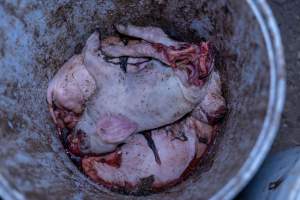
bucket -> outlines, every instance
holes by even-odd
[[[147,199],[157,200],[170,199],[231,199],[242,189],[255,173],[267,154],[276,135],[285,96],[285,84],[284,59],[280,36],[272,13],[264,0],[243,1],[235,0],[198,0],[93,0],[85,1],[57,0],[41,1],[27,0],[11,1],[5,0],[0,2],[0,154],[0,196],[7,200],[14,199],[143,199],[145,196],[132,196],[115,193],[91,181],[78,170],[65,153],[56,133],[47,108],[46,91],[48,83],[60,66],[74,54],[79,52],[87,38],[96,28],[101,28],[103,36],[115,34],[113,23],[131,23],[137,25],[151,25],[161,27],[172,37],[180,41],[197,41],[205,39],[212,41],[217,49],[216,68],[221,72],[224,92],[229,109],[216,142],[208,156],[199,166],[195,173],[178,185],[165,191],[148,195]]]

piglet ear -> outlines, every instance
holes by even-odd
[[[88,39],[83,50],[84,53],[89,52],[95,52],[99,50],[100,46],[100,32],[96,31],[88,38]]]
[[[102,140],[107,143],[120,143],[122,142],[137,130],[137,124],[126,117],[121,115],[107,115],[102,117],[101,117],[97,124],[97,133]]]

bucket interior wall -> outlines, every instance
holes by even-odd
[[[148,199],[207,199],[221,189],[240,169],[247,159],[259,135],[266,113],[268,102],[270,76],[268,59],[262,34],[255,18],[246,2],[237,0],[224,1],[195,0],[113,0],[109,1],[99,0],[81,1],[61,0],[37,1],[29,0],[11,1],[5,0],[0,2],[0,144],[0,181],[3,186],[2,190],[14,191],[30,199],[124,199],[141,198],[113,193],[106,189],[93,183],[80,173],[67,157],[55,133],[55,129],[48,113],[46,98],[46,91],[48,82],[63,63],[75,53],[80,51],[89,34],[98,27],[103,31],[103,36],[114,34],[113,24],[118,22],[125,23],[129,22],[138,25],[153,25],[161,27],[170,35],[178,40],[187,41],[198,41],[203,38],[213,40],[218,50],[217,67],[222,73],[224,91],[228,105],[228,112],[223,127],[213,151],[215,155],[212,161],[205,163],[187,180],[175,187],[163,192],[150,195]]]

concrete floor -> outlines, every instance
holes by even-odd
[[[282,116],[281,125],[277,137],[270,153],[271,154],[291,147],[300,145],[300,69],[300,4],[300,0],[269,0],[270,5],[277,20],[281,33],[285,54],[286,63],[287,79],[287,95],[285,107],[284,112]]]

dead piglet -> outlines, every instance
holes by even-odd
[[[126,73],[114,64],[107,62],[106,56],[100,49],[108,45],[106,44],[102,46],[99,39],[99,33],[96,32],[90,36],[84,49],[84,64],[87,70],[95,80],[97,87],[95,93],[88,103],[84,112],[76,127],[76,130],[86,133],[85,142],[89,148],[81,148],[83,153],[105,153],[113,151],[116,146],[126,140],[131,134],[143,131],[154,129],[174,122],[193,110],[196,105],[203,99],[206,93],[207,86],[204,79],[201,86],[189,83],[188,71],[170,67],[155,59],[149,61],[142,67],[138,67],[140,70],[136,73]],[[205,55],[208,57],[202,61],[206,63],[202,66],[211,66],[212,59],[209,59],[210,53],[207,48]],[[118,45],[114,51],[124,51]],[[135,54],[136,50],[134,49],[132,57],[140,57]],[[207,73],[210,70],[206,69]],[[143,48],[139,50],[143,51]]]
[[[195,119],[191,116],[186,119],[182,120],[176,124],[148,132],[149,133],[146,137],[141,134],[136,134],[129,137],[125,144],[118,150],[105,156],[91,157],[84,158],[82,162],[82,167],[85,173],[93,180],[109,187],[113,185],[128,190],[136,190],[144,179],[151,176],[153,180],[150,186],[153,189],[161,189],[177,183],[183,178],[183,175],[189,174],[188,170],[196,166],[189,166],[192,164],[196,165],[207,150],[213,139],[214,135],[214,131],[213,127]],[[151,137],[150,141],[147,137]]]
[[[195,133],[190,133],[186,134],[187,140],[185,141],[174,139],[172,135],[166,133],[164,129],[152,131],[152,139],[156,147],[160,162],[158,162],[154,154],[153,149],[150,148],[148,142],[143,135],[139,134],[132,135],[119,151],[111,153],[106,156],[94,157],[87,157],[83,159],[82,166],[85,173],[93,180],[108,186],[112,185],[128,189],[136,189],[144,178],[153,176],[153,182],[150,187],[157,188],[161,188],[166,186],[179,180],[182,174],[194,158],[196,153],[196,143],[198,142]],[[117,166],[110,163],[116,163],[111,161],[112,157],[120,161],[120,165]],[[116,154],[122,156],[117,158]]]

